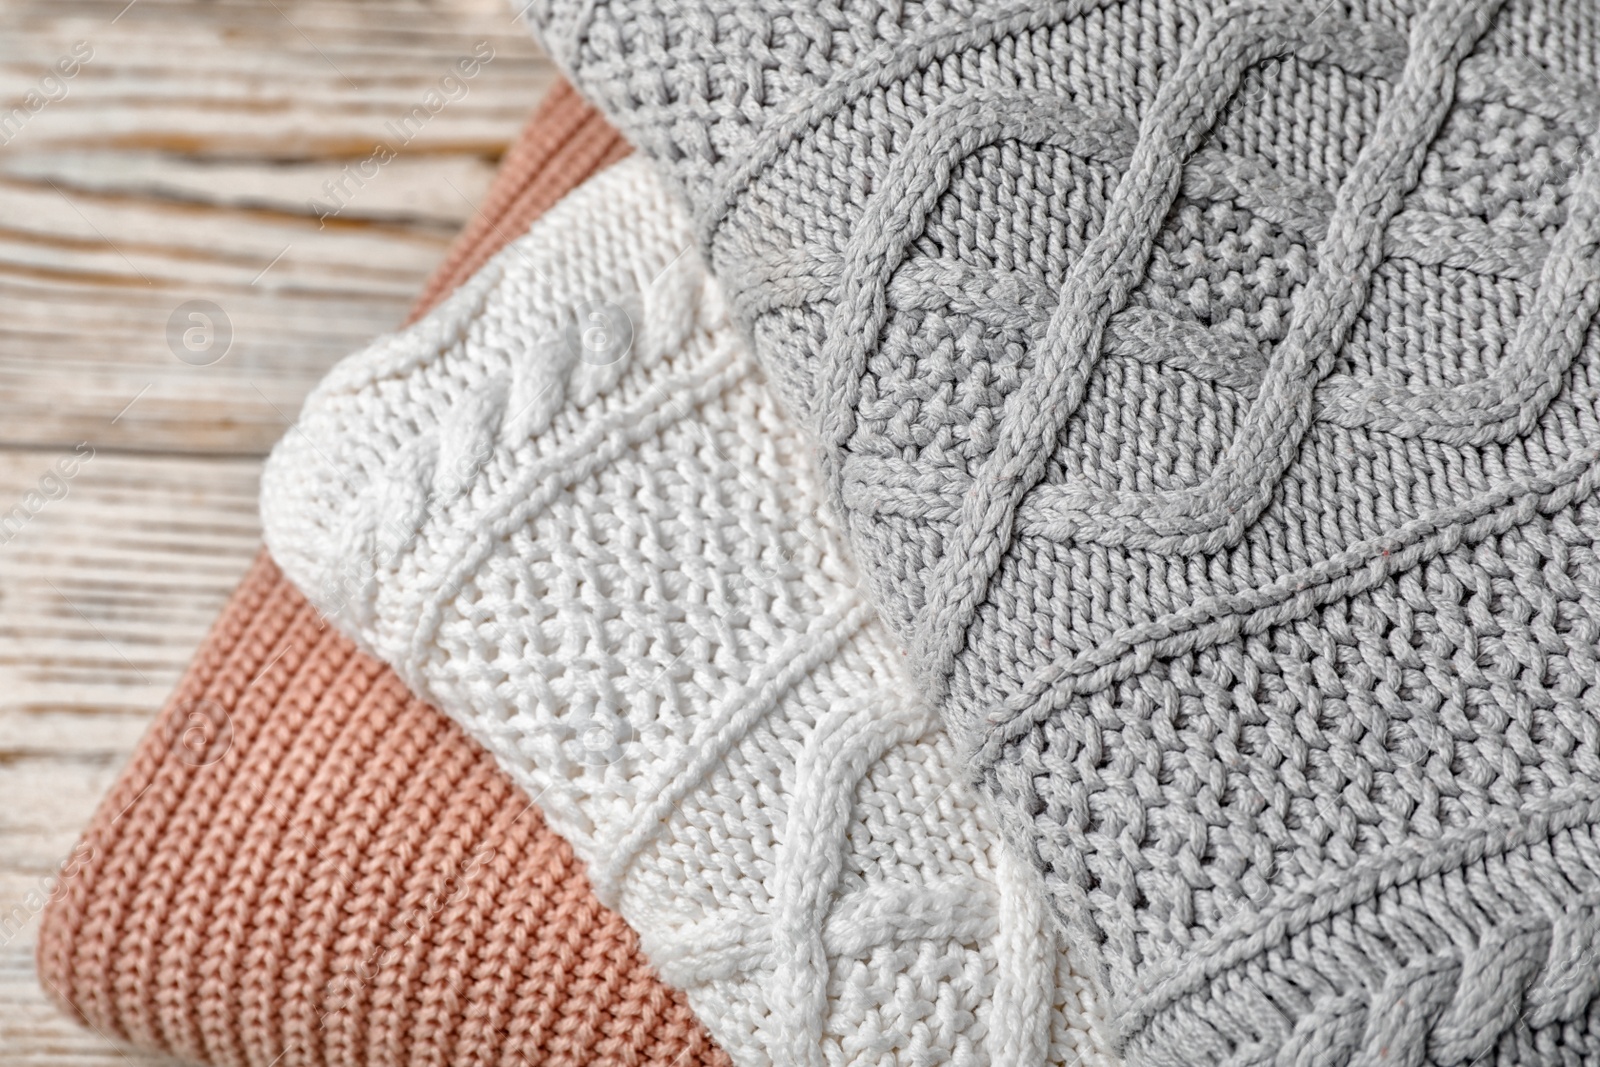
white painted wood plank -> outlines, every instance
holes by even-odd
[[[70,449],[0,450],[0,913],[13,921],[0,925],[0,1063],[82,1067],[163,1062],[116,1046],[60,1014],[39,989],[32,967],[39,894],[170,690],[256,551],[258,460],[97,453],[73,464]]]
[[[262,455],[282,431],[283,419],[334,361],[401,321],[413,295],[482,194],[497,160],[554,75],[502,0],[307,2],[256,0],[86,0],[68,5],[44,0],[12,0],[0,6],[0,445],[65,444],[92,438],[108,447]],[[166,327],[175,309],[194,299],[223,308],[234,338],[226,356],[200,374],[172,354]],[[61,60],[76,73],[65,79],[52,68]]]
[[[331,363],[399,323],[419,286],[486,187],[495,163],[553,76],[502,0],[104,0],[0,0],[0,518],[34,494],[44,501],[9,540],[0,531],[0,912],[27,901],[75,839],[256,551],[258,461]],[[0,1063],[22,1067],[139,1067],[164,1061],[122,1048],[63,1017],[39,990],[32,965],[36,915],[13,937],[0,939]],[[169,347],[166,327],[175,307],[202,298],[224,309],[233,339],[216,362],[184,362]],[[81,40],[92,53],[54,99],[6,125],[11,112]],[[47,474],[80,441],[96,449],[57,500]],[[483,41],[495,54],[456,90],[442,80]],[[396,155],[357,187],[351,176],[382,142]],[[408,113],[416,116],[405,139],[394,131]],[[429,92],[453,96],[431,113]]]

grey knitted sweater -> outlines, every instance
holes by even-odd
[[[1057,916],[1101,984],[1131,1064],[1564,1064],[1600,1058],[1600,362],[1596,138],[1600,107],[1600,1],[1567,0],[1206,4],[1200,0],[1045,0],[981,6],[965,0],[535,0],[529,15],[560,63],[679,187],[758,356],[806,426],[872,592],[1017,844],[1043,872]]]

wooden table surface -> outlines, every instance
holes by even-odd
[[[399,323],[411,299],[486,187],[496,161],[554,76],[503,0],[107,0],[0,0],[0,916],[28,916],[20,931],[0,921],[0,1065],[158,1063],[60,1017],[38,988],[33,967],[37,896],[162,702],[258,546],[257,481],[261,462],[308,390],[334,361]],[[414,107],[444,100],[388,163],[358,185],[348,176]],[[470,81],[445,82],[457,59],[493,52]],[[61,458],[92,453],[67,479],[58,472]]]

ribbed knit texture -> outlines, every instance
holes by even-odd
[[[240,587],[178,690],[98,812],[75,856],[83,857],[44,916],[38,959],[44,986],[96,1030],[144,1048],[214,1065],[544,1065],[726,1065],[684,1003],[647,969],[632,930],[596,900],[571,850],[481,748],[333,629],[263,557]]]
[[[218,1065],[353,1067],[388,1065],[623,1067],[726,1067],[728,1061],[692,1017],[682,995],[665,987],[644,964],[634,932],[596,899],[573,852],[480,746],[327,623],[263,553],[246,576],[86,832],[40,931],[39,968],[45,989],[97,1031],[149,1050]],[[464,264],[480,262],[595,168],[626,153],[626,144],[565,86],[557,85],[508,155],[478,216],[447,257],[426,293],[444,294]]]
[[[739,1067],[941,1063],[1109,1067],[1093,1000],[1058,944],[1035,876],[1003,847],[998,829],[959,776],[955,749],[928,705],[910,698],[900,655],[860,592],[803,445],[731,327],[679,211],[643,160],[627,159],[590,180],[418,325],[342,362],[308,400],[296,429],[278,445],[263,477],[263,528],[276,559],[332,618],[490,748],[585,860],[598,895],[628,918],[662,978],[686,990],[696,1014]]]
[[[828,501],[846,517],[850,546],[925,695],[938,705],[1100,987],[1133,1064],[1542,1063],[1600,1059],[1600,559],[1597,221],[1600,7],[1584,0],[1030,1],[798,4],[783,0],[535,0],[528,15],[569,74],[657,164],[691,207],[700,241],[765,369],[816,445]]]
[[[628,155],[632,148],[565,80],[557,80],[501,161],[489,190],[418,296],[407,322],[414,321],[477,272],[494,254],[525,231],[535,219],[587,177]]]

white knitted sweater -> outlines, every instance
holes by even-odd
[[[735,1064],[1109,1064],[1093,997],[1060,948],[1033,873],[1004,849],[999,832],[961,777],[953,745],[905,680],[902,654],[864,600],[802,443],[744,349],[696,252],[688,223],[644,162],[628,159],[581,186],[425,320],[343,361],[307,402],[299,423],[275,450],[262,481],[265,538],[278,563],[334,621],[485,744],[585,859],[598,896],[632,922],[661,977],[678,986]]]

